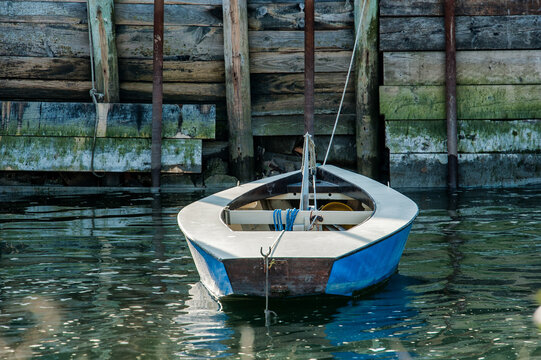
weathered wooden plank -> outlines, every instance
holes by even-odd
[[[76,80],[85,80],[90,79],[90,63],[88,59],[74,58],[55,58],[33,57],[0,56],[0,78],[9,79],[25,79]]]
[[[541,120],[462,120],[458,122],[458,151],[462,153],[475,153],[498,152],[516,153],[523,152],[541,152]],[[386,145],[391,153],[442,153],[446,151],[446,125],[444,120],[406,120],[402,121],[386,121]]]
[[[541,47],[541,17],[537,16],[467,16],[456,18],[456,38],[457,50],[526,49],[537,49]],[[443,18],[439,17],[408,17],[406,18],[380,18],[380,51],[445,50]]]
[[[304,51],[304,31],[249,31],[249,38],[250,52],[271,52],[278,51],[285,52]],[[353,32],[351,28],[344,30],[335,30],[315,31],[315,50],[350,50],[353,46]]]
[[[541,7],[537,1],[525,0],[456,0],[456,16],[473,15],[483,16],[496,15],[537,15],[541,14]],[[443,6],[444,0],[415,0],[411,1],[395,0],[380,0],[380,16],[443,16]]]
[[[379,127],[380,129],[378,102],[379,71],[378,36],[378,0],[355,0],[355,30],[359,29],[360,34],[355,35],[359,37],[359,44],[355,53],[355,75],[352,80],[354,80],[356,96],[356,132],[357,170],[364,175],[375,179],[379,178],[380,160],[380,144]]]
[[[459,119],[530,119],[541,118],[541,85],[462,85],[457,87],[457,110]],[[443,86],[381,86],[380,91],[380,111],[387,120],[432,119],[445,119],[445,95]]]
[[[303,135],[304,131],[304,117],[301,115],[294,115],[292,116],[254,116],[252,119],[252,131],[254,136],[276,136],[299,135]],[[331,135],[334,124],[336,118],[336,114],[319,114],[315,116],[314,127],[315,135]],[[341,114],[336,130],[336,135],[355,135],[355,114]]]
[[[67,137],[1,136],[0,141],[0,169],[10,171],[91,171],[91,159],[93,138]],[[150,139],[122,138],[97,138],[95,147],[94,166],[95,171],[118,172],[134,172],[150,171]],[[162,146],[162,172],[168,173],[201,172],[202,139],[164,139]]]
[[[303,93],[304,89],[304,78],[303,74],[252,74],[251,78],[252,88],[252,94],[288,94]],[[335,92],[342,92],[346,78],[346,73],[315,73],[315,92],[326,92],[330,93]],[[354,92],[355,90],[353,81],[348,84],[347,92]]]
[[[91,88],[91,81],[76,81],[54,80],[28,80],[0,79],[0,98],[6,100],[14,99],[45,100],[56,100],[65,101],[68,99],[71,101],[90,101],[89,91]]]
[[[304,94],[289,94],[287,95],[256,95],[252,97],[252,116],[281,115],[296,115],[303,114],[304,108]],[[315,93],[315,114],[331,114],[337,112],[341,97],[341,93]],[[348,93],[345,98],[342,112],[351,114],[355,112],[355,97],[353,93]]]
[[[298,3],[280,3],[272,2],[256,3],[252,2],[248,7],[248,16],[249,26],[251,30],[275,30],[298,29],[303,29],[304,25],[304,17],[303,6]],[[342,29],[352,28],[353,24],[353,6],[348,2],[315,2],[315,30]]]
[[[524,50],[510,51],[457,51],[457,83],[461,85],[480,84],[480,85],[495,84],[509,85],[514,84],[541,84],[541,50]],[[383,54],[384,85],[444,85],[445,56],[444,52],[387,52]]]
[[[200,26],[206,27],[211,26],[222,27],[222,9],[221,5],[199,5],[170,4],[165,3],[164,8],[164,25],[177,25]],[[153,24],[153,3],[144,4],[130,3],[129,4],[116,2],[115,7],[115,20],[118,25],[147,25],[149,26]]]
[[[0,135],[51,136],[79,136],[93,137],[96,118],[96,110],[93,103],[18,102],[13,102],[6,101],[1,102]],[[163,126],[162,133],[164,138],[202,138],[207,139],[214,138],[215,134],[216,106],[212,105],[163,105]],[[98,127],[100,131],[98,137],[132,137],[151,138],[152,104],[116,104],[103,104],[105,115]]]
[[[114,4],[113,0],[88,0],[89,14],[89,31],[91,31],[92,43],[91,51],[93,51],[93,60],[95,79],[95,84],[97,92],[103,95],[103,101],[107,103],[115,103],[119,101],[119,87],[118,66],[114,17]]]
[[[0,22],[29,22],[38,23],[79,24],[87,22],[86,7],[85,3],[70,2],[34,1],[0,1]]]
[[[224,61],[178,61],[170,60],[164,61],[163,76],[164,82],[201,82],[216,83],[225,81],[224,68]],[[119,75],[120,81],[130,82],[139,81],[148,82],[152,81],[152,60],[138,59],[119,59]]]
[[[164,26],[164,60],[223,60],[223,33],[222,28],[215,27],[185,26]],[[126,58],[152,58],[152,27],[146,26],[118,25],[117,30],[117,44],[119,57]],[[303,50],[303,31],[249,31],[250,52],[298,51]],[[316,31],[316,50],[338,50],[351,49],[353,43],[351,30]]]
[[[86,24],[56,24],[0,23],[0,56],[30,56],[53,57],[89,57],[88,34],[88,28]]]
[[[163,83],[163,89],[164,103],[169,102],[169,103],[198,102],[206,102],[223,101],[225,98],[225,85],[222,83],[178,83]],[[120,93],[122,99],[134,102],[147,102],[151,101],[152,93],[152,83],[140,82],[122,82],[120,85]]]
[[[462,187],[499,187],[541,184],[541,153],[517,154],[482,153],[484,154],[459,154],[459,179]],[[447,186],[446,174],[447,154],[443,153],[431,154],[423,154],[414,153],[410,154],[390,154],[390,170],[391,186],[396,187],[437,187],[442,188]]]
[[[251,73],[302,73],[304,70],[304,53],[298,52],[292,53],[250,53],[250,65]],[[333,52],[315,51],[315,69],[316,73],[321,72],[330,73],[343,72],[347,72],[351,55],[351,51],[337,51]]]

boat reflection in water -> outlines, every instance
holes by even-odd
[[[333,358],[344,359],[358,358],[411,359],[411,355],[407,353],[402,344],[416,327],[420,327],[417,311],[410,306],[410,300],[414,294],[407,290],[408,285],[414,285],[415,280],[395,273],[382,288],[361,297],[306,297],[286,300],[272,299],[269,307],[278,314],[271,325],[266,327],[264,314],[265,302],[261,298],[234,299],[218,302],[212,297],[201,283],[193,284],[190,290],[190,299],[185,302],[186,307],[175,320],[183,329],[187,336],[182,340],[191,342],[179,356],[188,357],[198,356],[205,357],[238,356],[242,359],[258,357],[269,358],[317,358],[323,354],[333,354]]]

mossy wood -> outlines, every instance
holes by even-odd
[[[46,137],[24,136],[5,136],[0,136],[0,169],[4,171],[71,171],[80,172],[91,171],[92,137]],[[117,172],[150,172],[151,140],[143,138],[96,138],[94,165],[94,171]],[[162,173],[196,173],[201,172],[202,139],[164,139],[162,145]]]
[[[541,15],[541,8],[536,1],[520,0],[456,0],[456,16],[473,15],[487,16],[500,15]],[[444,16],[444,0],[418,0],[414,1],[394,0],[380,0],[380,16]]]
[[[517,153],[526,152],[541,153],[541,120],[535,119],[533,120],[462,120],[458,122],[458,152],[463,153]],[[391,154],[404,153],[444,153],[446,149],[446,125],[445,120],[406,120],[402,121],[386,121],[386,146]]]
[[[541,85],[463,85],[457,87],[457,110],[459,119],[530,119],[541,118]],[[380,91],[380,110],[387,120],[428,119],[445,119],[445,99],[444,86],[381,86]]]
[[[478,153],[474,154],[458,154],[459,181],[462,187],[495,187],[535,185],[541,184],[541,153]],[[445,188],[447,184],[446,174],[447,160],[447,153],[411,153],[407,154],[390,154],[390,167],[391,187],[436,187]]]
[[[509,50],[528,49],[541,49],[541,17],[537,16],[519,15],[517,16],[465,16],[456,18],[456,44],[457,50],[490,50],[505,49]],[[444,19],[440,17],[413,17],[385,18],[381,17],[380,22],[380,51],[414,51],[445,50],[444,25]]]
[[[252,131],[254,136],[275,136],[304,135],[304,119],[302,115],[294,115],[292,116],[254,116],[252,119]],[[332,133],[333,128],[336,117],[336,114],[321,114],[315,115],[314,126],[315,135],[327,135]],[[336,135],[355,135],[355,114],[341,114],[340,119],[336,131]]]
[[[93,103],[63,103],[41,102],[11,102],[5,101],[1,103],[1,112],[0,135],[49,136],[66,136],[93,137],[96,118],[96,109]],[[169,105],[163,105],[163,138],[189,138],[210,139],[215,137],[216,106],[212,105]],[[152,104],[99,104],[103,109],[103,117],[98,121],[99,137],[124,137],[151,138]]]
[[[457,84],[462,85],[471,85],[476,84],[480,85],[495,84],[509,85],[514,84],[541,84],[541,50],[510,50],[506,51],[457,51]],[[444,85],[445,52],[387,52],[383,54],[384,85]]]

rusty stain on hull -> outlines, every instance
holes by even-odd
[[[275,258],[270,261],[269,280],[270,293],[269,296],[273,297],[298,296],[324,294],[330,273],[334,260],[322,258]],[[238,295],[257,296],[265,296],[265,281],[264,262],[262,258],[252,258],[250,259],[231,259],[223,261],[225,267],[234,293]]]

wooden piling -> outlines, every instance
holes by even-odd
[[[151,157],[151,168],[152,188],[160,188],[161,156],[162,158],[162,115],[163,93],[163,45],[164,23],[164,0],[154,0],[154,26],[153,49],[153,79],[152,102],[152,134]]]
[[[254,154],[251,121],[251,102],[248,33],[247,0],[223,0],[223,26],[226,98],[229,132],[229,142],[230,164],[232,172],[241,182],[252,180],[254,173]]]
[[[360,173],[378,180],[380,159],[379,152],[380,143],[379,139],[380,135],[378,88],[378,71],[379,67],[378,44],[378,0],[366,0],[359,36],[359,42],[355,56],[356,71],[355,75],[356,99],[356,135],[357,157],[357,168]],[[363,0],[354,0],[355,29],[357,29],[361,16]]]
[[[109,103],[114,103],[119,102],[119,88],[118,65],[116,42],[115,29],[114,0],[88,0],[90,15],[89,29],[92,33],[92,46],[94,62],[94,70],[96,78],[96,83],[97,91],[104,95],[103,101]]]
[[[458,184],[458,148],[457,125],[456,73],[456,65],[455,10],[455,0],[445,0],[445,32],[446,54],[445,82],[446,96],[447,139],[447,147],[448,159],[447,170],[448,188],[452,190],[456,189]]]

